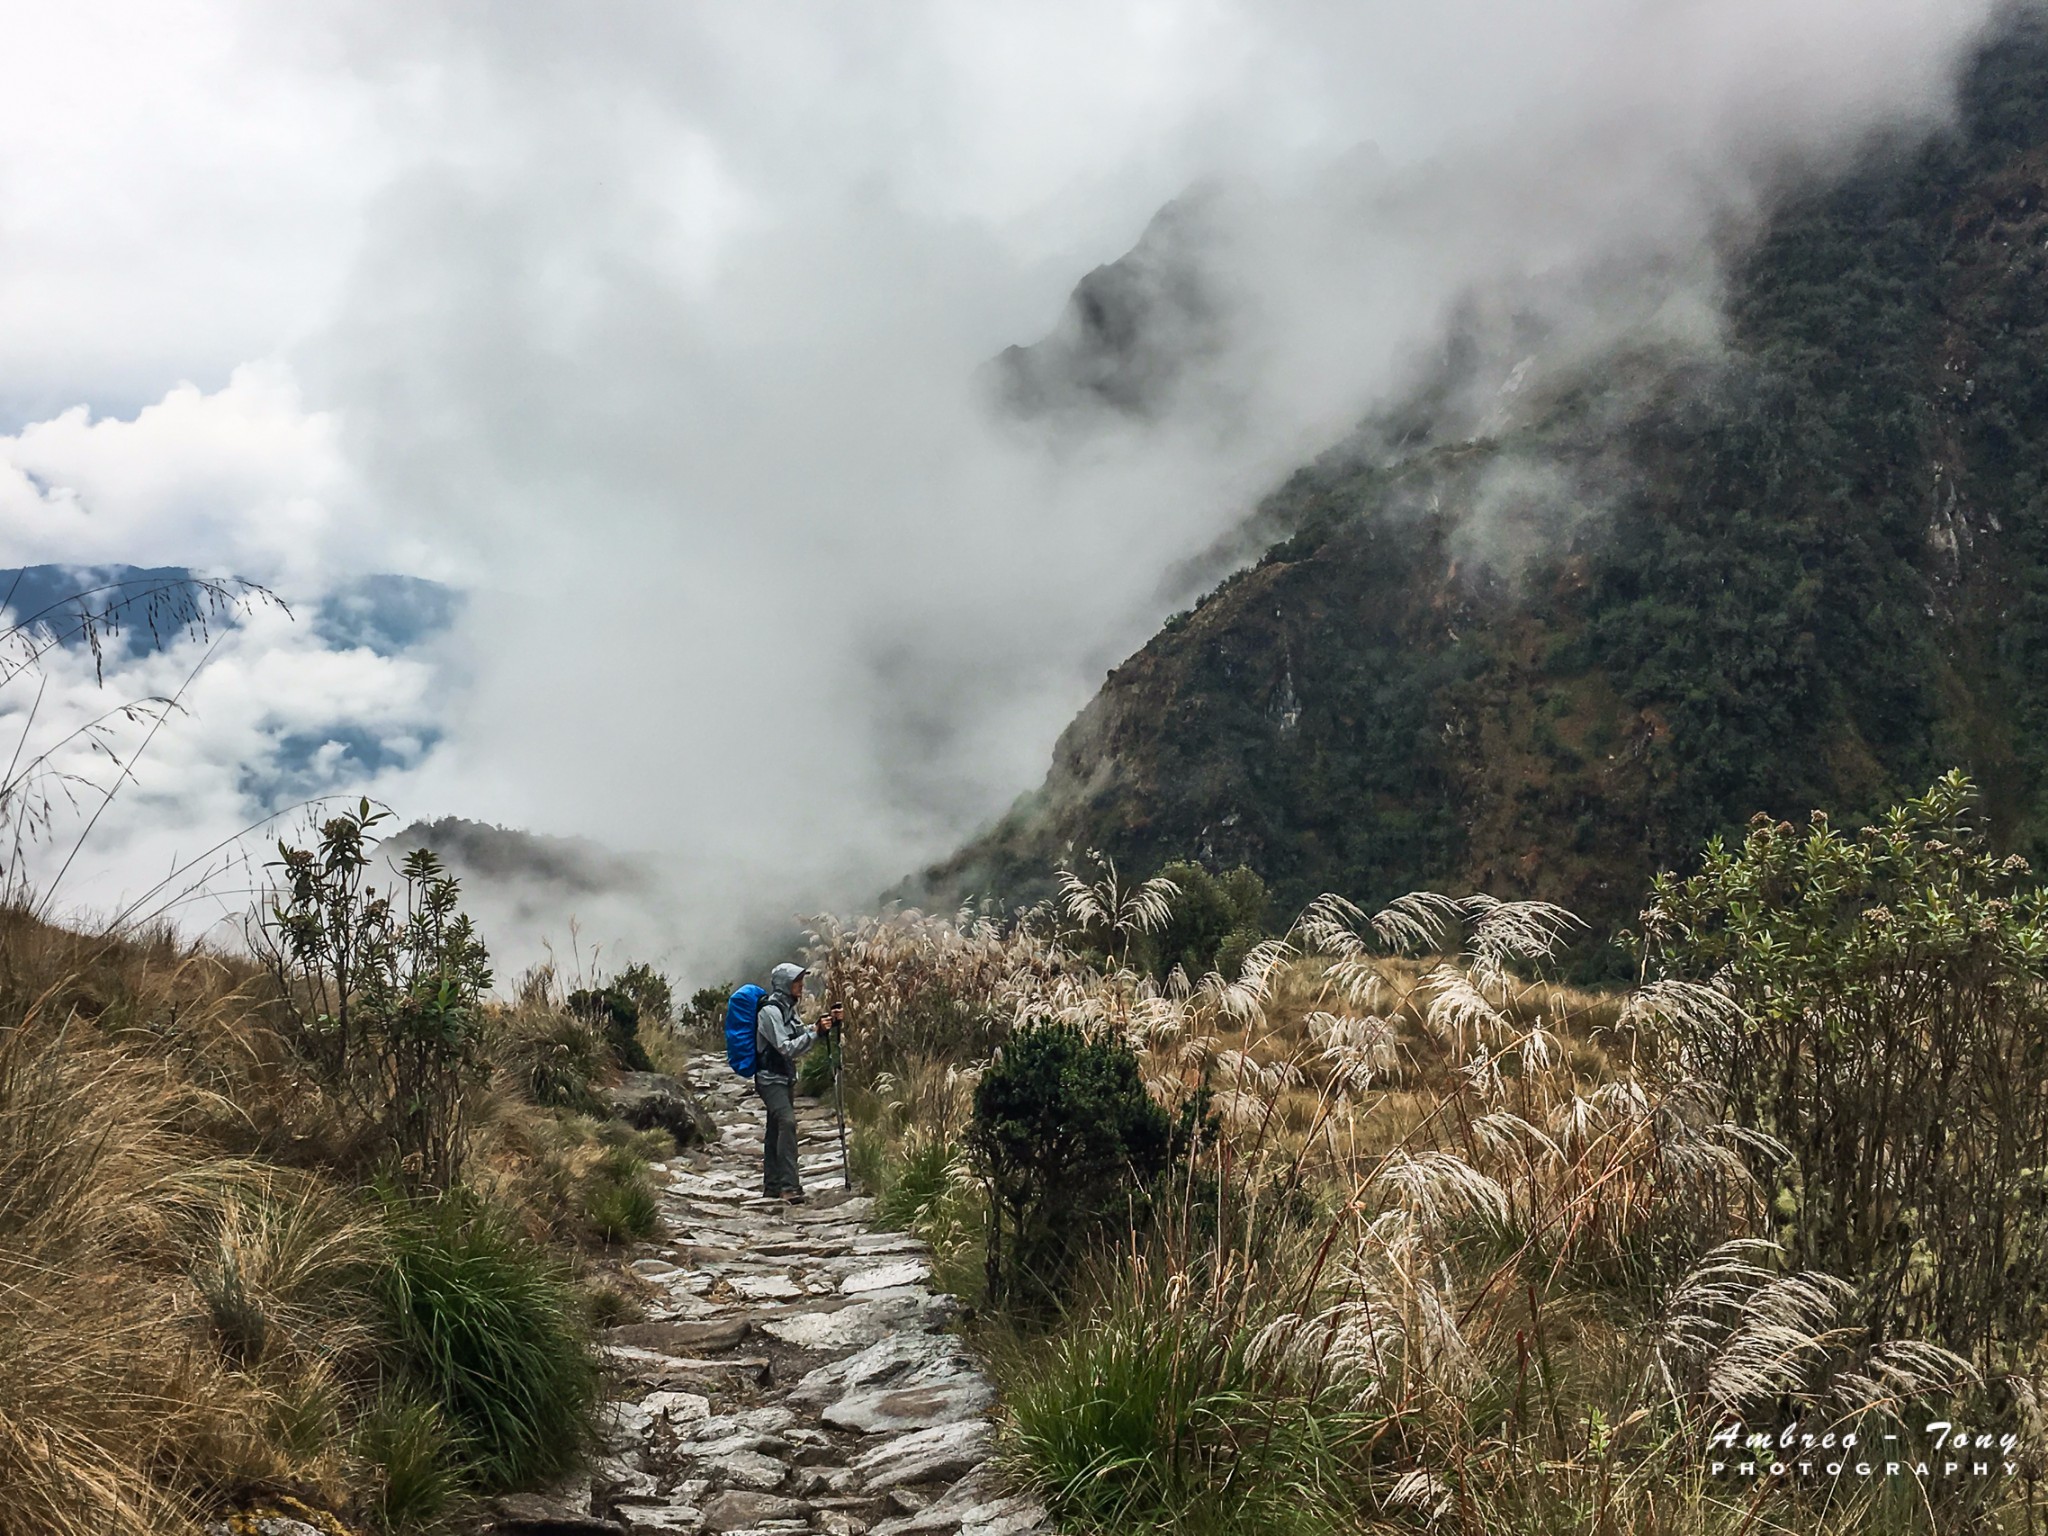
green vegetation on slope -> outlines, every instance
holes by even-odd
[[[1258,525],[1292,531],[1121,665],[1060,741],[1046,786],[927,879],[935,890],[1035,898],[1062,848],[1101,848],[1140,872],[1189,856],[1217,869],[1245,863],[1269,881],[1282,914],[1329,888],[1372,899],[1445,884],[1563,900],[1605,929],[1625,919],[1648,877],[1754,813],[1867,816],[1958,762],[1982,784],[2000,845],[2039,854],[2048,841],[2048,245],[2048,24],[2022,15],[1968,72],[1960,127],[1929,142],[1882,144],[1833,185],[1788,194],[1732,274],[1726,355],[1637,348],[1540,382],[1511,424],[1475,441],[1413,429],[1395,451],[1381,429],[1299,473],[1259,510]]]

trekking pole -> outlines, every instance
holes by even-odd
[[[853,1189],[846,1140],[841,1077],[843,1062],[843,1041],[835,1040],[833,1047],[834,1053],[834,1069],[835,1111],[837,1116],[839,1141],[842,1158],[843,1188],[850,1193]],[[843,1016],[834,1035],[844,1028]]]
[[[842,1159],[842,1174],[844,1190],[849,1193],[853,1190],[846,1140],[842,1090],[844,1017],[842,1012],[833,1031],[832,1052],[835,1105],[839,1143]],[[828,1006],[837,1006],[832,1000],[837,994],[836,976],[834,982],[828,986]]]

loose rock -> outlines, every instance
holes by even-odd
[[[902,1485],[951,1481],[981,1465],[991,1452],[991,1431],[986,1421],[972,1420],[909,1433],[889,1441],[861,1455],[852,1465],[869,1490],[878,1492]]]
[[[613,1114],[640,1129],[661,1129],[668,1130],[680,1148],[717,1141],[720,1128],[698,1103],[688,1086],[677,1078],[655,1073],[629,1072],[624,1074],[618,1087],[607,1091],[608,1106]]]
[[[800,1500],[759,1492],[732,1491],[719,1494],[705,1505],[703,1511],[703,1529],[713,1532],[733,1532],[756,1526],[765,1521],[782,1520],[806,1520],[810,1508]]]

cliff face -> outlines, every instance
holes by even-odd
[[[1957,763],[1978,777],[1998,836],[2028,854],[2048,847],[2048,30],[2028,21],[1985,50],[1968,75],[1963,122],[1936,142],[1879,147],[1839,182],[1788,198],[1733,273],[1727,350],[1712,358],[1642,346],[1555,371],[1518,367],[1497,386],[1505,407],[1475,429],[1415,402],[1411,422],[1373,422],[1258,507],[1248,524],[1278,539],[1121,666],[1059,741],[1045,786],[926,880],[939,891],[1030,895],[1064,847],[1099,847],[1140,869],[1179,855],[1255,866],[1288,904],[1332,888],[1366,901],[1422,886],[1542,895],[1607,925],[1631,915],[1649,876],[1754,813],[1867,815]]]

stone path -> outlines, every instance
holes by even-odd
[[[750,1086],[728,1070],[722,1056],[703,1055],[692,1061],[689,1079],[717,1123],[720,1140],[657,1167],[667,1233],[637,1248],[631,1268],[658,1291],[645,1321],[609,1330],[606,1348],[628,1395],[607,1408],[608,1453],[599,1466],[582,1528],[631,1533],[827,1533],[831,1536],[1024,1536],[1049,1529],[1040,1505],[1005,1491],[988,1463],[994,1392],[948,1328],[960,1313],[956,1299],[932,1292],[925,1248],[914,1238],[869,1228],[870,1200],[844,1195],[832,1105],[799,1102],[800,1163],[811,1203],[792,1207],[760,1197],[762,1109]],[[502,1529],[537,1529],[507,1500]]]

